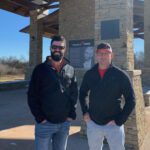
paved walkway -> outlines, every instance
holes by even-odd
[[[22,89],[20,90],[6,91],[0,92],[0,143],[0,150],[33,150],[34,148],[34,123],[32,115],[31,115],[27,105],[26,96],[26,89]],[[88,150],[88,148],[87,139],[79,134],[81,122],[82,117],[81,114],[80,108],[78,108],[78,115],[77,120],[73,122],[71,127],[69,140],[68,143],[68,150]],[[107,145],[105,145],[104,150],[109,150]]]
[[[34,123],[32,115],[31,115],[27,105],[26,96],[26,89],[22,89],[20,90],[6,91],[0,92],[0,150],[33,150],[34,148]],[[68,150],[89,150],[87,142],[87,140],[85,137],[81,137],[79,133],[80,129],[81,121],[82,118],[80,108],[78,107],[77,111],[78,115],[77,120],[73,122],[71,127],[69,140],[68,143]],[[150,141],[150,134],[147,134],[145,140],[146,145],[145,146],[142,150],[149,150],[150,144],[149,139]],[[148,108],[146,112],[147,116],[147,121],[150,128],[150,109]],[[105,145],[103,149],[104,150],[109,150],[108,145]]]

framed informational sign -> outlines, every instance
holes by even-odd
[[[94,62],[94,40],[92,39],[86,39],[82,40],[73,40],[69,41],[69,56],[72,67],[73,65],[76,68],[90,69],[93,66]]]
[[[104,21],[101,22],[101,30],[100,35],[101,33],[101,39],[103,40],[116,39],[120,38],[120,26],[119,28],[120,20],[118,19],[114,20],[110,20]]]

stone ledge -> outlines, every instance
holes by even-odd
[[[23,88],[27,88],[28,86],[29,81],[27,80],[20,80],[18,81],[13,81],[0,83],[0,91],[7,90],[19,89]]]
[[[141,70],[125,70],[131,77],[136,76],[140,76],[142,72]]]

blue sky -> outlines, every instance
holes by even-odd
[[[7,57],[12,56],[17,58],[21,58],[24,57],[27,61],[29,56],[29,54],[28,56],[29,50],[29,35],[25,33],[19,32],[19,30],[23,28],[28,25],[29,25],[29,17],[25,17],[8,12],[0,9],[0,21],[1,19],[0,28],[0,57]],[[44,38],[43,38],[43,58],[44,58],[48,55],[49,55],[49,47],[50,39]]]
[[[28,56],[29,50],[29,35],[24,33],[19,32],[19,30],[23,28],[28,25],[29,25],[29,17],[25,17],[14,14],[0,9],[0,21],[1,19],[0,28],[0,57],[8,57],[12,56],[20,59],[20,58],[24,57],[27,61],[29,56],[29,54]],[[43,39],[43,58],[44,60],[46,56],[49,55],[49,47],[50,39],[44,38]],[[135,52],[143,51],[144,47],[143,46],[143,40],[137,39],[135,40],[134,41],[134,46]]]

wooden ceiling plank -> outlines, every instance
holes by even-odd
[[[54,3],[55,2],[59,2],[61,0],[44,0],[46,1],[50,4]]]
[[[58,30],[51,28],[44,28],[44,32],[50,33],[53,34],[58,34]]]
[[[8,1],[15,4],[23,7],[27,7],[29,9],[33,9],[38,8],[38,5],[31,2],[27,0],[6,0]]]

